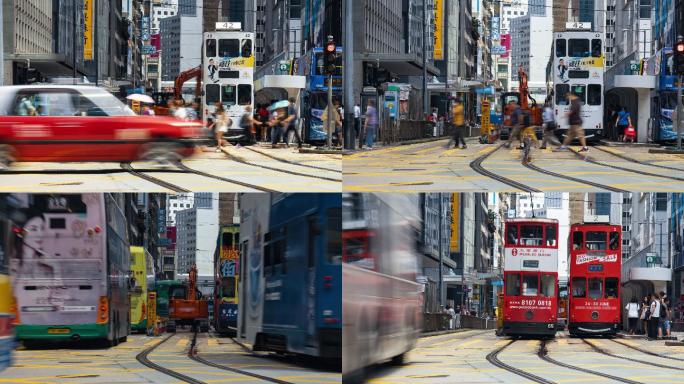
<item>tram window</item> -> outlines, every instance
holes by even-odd
[[[220,101],[220,86],[217,84],[207,84],[205,88],[205,95],[206,105],[209,106],[213,106],[215,103]]]
[[[234,58],[240,56],[240,41],[237,39],[219,39],[218,48],[220,57],[229,58]]]
[[[591,48],[592,57],[601,57],[602,55],[602,44],[600,39],[592,39],[592,43]]]
[[[232,85],[223,85],[221,88],[221,101],[224,106],[228,107],[236,105],[236,86]]]
[[[518,226],[516,225],[508,225],[507,228],[507,233],[506,237],[508,246],[509,245],[517,245],[518,241]]]
[[[373,259],[369,253],[369,246],[367,237],[344,238],[344,262],[356,265],[363,268],[374,270],[375,268]]]
[[[242,41],[241,56],[244,58],[248,58],[252,56],[252,40],[248,39],[246,39]]]
[[[572,290],[573,298],[582,298],[586,297],[586,279],[583,277],[576,277],[572,279],[571,286]]]
[[[235,277],[224,277],[221,281],[221,296],[224,297],[229,298],[233,298],[236,296],[235,287],[236,286],[235,281]]]
[[[546,243],[545,245],[551,247],[555,247],[557,244],[557,230],[555,226],[551,225],[547,225],[546,227],[546,231],[545,235]]]
[[[342,241],[341,237],[342,229],[342,214],[340,208],[329,208],[327,212],[326,235],[327,241],[326,258],[329,264],[338,265],[341,263],[342,255]]]
[[[556,280],[554,275],[548,274],[542,274],[541,279],[541,296],[546,297],[555,297],[555,292]]]
[[[618,250],[620,246],[620,236],[619,232],[611,232],[610,235],[610,250]]]
[[[239,84],[238,87],[238,104],[242,106],[251,105],[252,103],[252,86],[249,84]]]
[[[606,278],[605,281],[605,297],[608,298],[616,298],[618,297],[618,293],[619,279],[617,278],[612,277],[610,278]]]
[[[229,248],[229,249],[233,248],[233,238],[232,233],[223,233],[222,236],[222,248]]]
[[[217,53],[216,39],[208,39],[206,40],[205,49],[205,56],[210,57],[215,57],[217,56],[216,51]]]
[[[568,39],[568,56],[575,58],[586,57],[590,57],[589,43],[589,39]]]
[[[587,104],[590,105],[601,105],[602,97],[602,89],[601,91],[602,86],[599,84],[589,84],[588,87],[587,100]]]
[[[556,52],[555,54],[557,58],[559,58],[567,56],[566,41],[566,39],[562,38],[560,39],[556,39],[556,44],[555,49],[556,47]]]
[[[573,242],[572,244],[573,250],[578,250],[582,249],[583,237],[583,233],[578,231],[573,233]]]
[[[521,245],[530,246],[543,246],[543,235],[542,237],[543,227],[540,225],[521,225]]]
[[[606,232],[597,232],[586,232],[586,250],[607,250],[606,237]]]
[[[568,105],[568,100],[566,96],[570,91],[570,88],[568,84],[558,84],[557,83],[555,92],[556,96],[556,105],[562,106],[564,105]]]
[[[596,277],[594,278],[590,278],[588,282],[588,290],[589,298],[595,299],[599,299],[603,297],[603,279]]]
[[[582,104],[586,104],[586,85],[581,85],[577,84],[572,86],[572,92],[576,94],[579,100]]]
[[[518,274],[508,273],[510,274],[506,274],[506,296],[520,296],[520,275]]]
[[[522,286],[523,284],[523,296],[539,296],[539,276],[535,274],[533,275],[523,275]]]

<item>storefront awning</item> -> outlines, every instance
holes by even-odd
[[[421,76],[423,73],[422,59],[418,55],[412,54],[397,54],[375,53],[363,53],[355,55],[355,60],[360,60],[377,64],[381,67],[385,68],[394,74],[401,76]],[[428,63],[427,68],[428,75],[435,76],[439,75],[440,71],[433,65]]]

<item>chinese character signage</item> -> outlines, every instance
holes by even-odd
[[[456,193],[452,193],[452,207],[451,226],[450,249],[450,253],[460,253],[460,194]]]
[[[491,20],[491,39],[494,40],[500,40],[500,32],[499,17],[492,17]]]
[[[93,13],[93,0],[84,0],[84,60],[93,60],[93,20],[94,22]]]
[[[444,60],[444,33],[443,35],[444,25],[443,0],[434,0],[434,60]]]

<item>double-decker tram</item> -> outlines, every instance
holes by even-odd
[[[503,318],[498,327],[497,334],[501,335],[518,336],[551,337],[555,336],[558,313],[557,291],[558,283],[558,221],[553,219],[536,219],[510,219],[505,222],[504,291],[501,300]]]
[[[202,116],[205,126],[210,115],[215,112],[215,103],[221,102],[230,121],[225,139],[240,141],[247,139],[247,133],[240,126],[241,117],[245,114],[248,107],[254,108],[253,85],[253,80],[255,60],[253,46],[254,34],[250,32],[242,32],[238,30],[229,30],[237,23],[216,23],[216,31],[203,33],[202,82]]]
[[[131,262],[130,297],[130,312],[131,330],[138,332],[145,332],[148,324],[148,312],[147,308],[148,292],[153,290],[155,276],[152,256],[149,253],[144,247],[138,246],[130,246]],[[153,323],[156,319],[150,319]]]
[[[404,194],[355,194],[344,194],[343,229],[343,278],[344,282],[343,297],[343,381],[353,382],[362,378],[365,367],[389,360],[395,364],[401,364],[406,353],[413,349],[422,328],[423,292],[425,287],[417,282],[419,253],[416,246],[420,220],[418,195]]]
[[[240,231],[240,274],[238,314],[238,332],[257,350],[299,354],[337,360],[341,358],[342,317],[341,230],[341,194],[300,194],[241,194],[240,199],[241,218]]]
[[[26,344],[51,340],[99,339],[112,346],[126,340],[129,330],[129,290],[130,252],[126,220],[119,203],[112,194],[22,194],[16,195],[20,202],[17,211],[15,246],[10,257],[10,269],[13,280],[13,292],[17,307],[16,337]]]
[[[604,131],[603,121],[604,109],[603,85],[605,68],[603,48],[604,34],[599,32],[577,30],[575,31],[558,32],[554,34],[554,47],[553,74],[554,90],[553,105],[555,118],[561,135],[565,135],[569,128],[569,124],[566,116],[570,109],[570,104],[566,95],[571,92],[577,95],[582,106],[580,114],[583,121],[582,126],[588,141],[598,141],[603,137]]]
[[[575,224],[571,226],[569,244],[570,253],[569,268],[570,291],[569,298],[569,318],[568,327],[570,335],[615,335],[620,323],[621,310],[620,295],[621,261],[621,226],[606,224]]]
[[[222,334],[235,333],[237,328],[238,299],[239,261],[239,254],[238,250],[239,242],[239,225],[224,227],[220,229],[217,247],[215,252],[215,278],[216,284],[214,288],[214,300],[213,311],[214,309],[213,323],[216,332]]]

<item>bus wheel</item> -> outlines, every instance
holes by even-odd
[[[181,157],[178,152],[180,148],[179,144],[167,142],[152,142],[154,143],[147,144],[141,156],[141,160],[148,161],[167,166],[174,164],[180,161]]]
[[[399,366],[399,365],[403,365],[405,360],[405,353],[402,353],[398,355],[391,358],[391,364]]]

